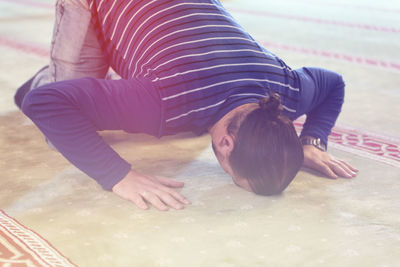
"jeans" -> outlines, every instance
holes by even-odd
[[[100,46],[96,36],[94,27],[91,23],[91,14],[88,4],[86,0],[57,0],[56,7],[56,16],[51,45],[50,60],[49,67],[37,75],[32,83],[31,90],[47,83],[71,79],[86,77],[105,78],[109,67],[106,57]]]

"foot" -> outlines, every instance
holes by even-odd
[[[22,103],[25,96],[32,88],[32,84],[36,77],[46,69],[50,67],[47,65],[39,70],[33,77],[26,82],[20,87],[17,90],[14,96],[14,101],[17,106],[21,109]]]

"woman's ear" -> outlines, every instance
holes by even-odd
[[[221,138],[219,144],[219,149],[220,153],[222,153],[224,158],[229,158],[230,153],[233,151],[235,144],[235,138],[233,135],[229,134],[224,134]]]

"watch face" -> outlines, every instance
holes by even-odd
[[[326,148],[324,144],[322,143],[320,138],[316,139],[315,138],[315,142],[317,147],[318,148],[323,151],[326,151]]]
[[[313,138],[309,137],[307,138],[303,138],[301,141],[302,144],[305,145],[312,145],[321,150],[322,151],[326,151],[326,146],[322,143],[320,138]]]
[[[312,139],[312,142],[311,143],[315,146],[319,147],[319,145],[320,145],[318,141],[320,140],[318,139]]]

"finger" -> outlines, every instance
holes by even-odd
[[[183,209],[184,207],[185,206],[176,199],[168,193],[160,191],[159,190],[156,194],[164,203],[173,208],[177,210]]]
[[[347,178],[351,178],[355,176],[355,173],[348,168],[347,165],[344,164],[340,161],[336,160],[332,160],[333,164],[335,164],[331,167],[334,169],[335,173],[342,177]]]
[[[349,173],[351,177],[355,177],[357,173],[351,169],[349,165],[347,164],[346,163],[346,162],[339,160],[339,162],[338,162],[342,167],[343,168],[347,171],[348,175]]]
[[[156,177],[149,176],[150,179],[148,181],[150,186],[162,192],[166,192],[170,194],[176,199],[180,201],[181,203],[186,204],[191,204],[189,200],[188,200],[182,195],[169,187],[172,184],[169,182],[172,182],[174,188],[179,188],[183,186],[185,184],[182,182],[178,182],[173,180],[173,179],[160,176],[154,176]],[[155,193],[154,190],[153,193]]]
[[[129,198],[129,200],[133,202],[137,207],[143,210],[147,210],[148,208],[147,204],[145,202],[141,196],[137,194],[135,194],[135,195]]]
[[[340,165],[336,164],[335,165],[331,165],[333,166],[331,167],[338,176],[345,178],[352,178],[351,174],[348,174]]]
[[[335,173],[329,166],[324,163],[321,162],[318,166],[318,168],[321,172],[325,174],[329,177],[333,179],[337,179],[338,177]]]
[[[172,190],[171,194],[174,198],[178,200],[182,203],[186,204],[187,205],[191,204],[191,202],[185,197],[181,194],[177,192]]]
[[[141,195],[144,199],[150,203],[156,208],[161,211],[167,211],[168,209],[168,208],[160,199],[157,195],[151,192],[150,192],[144,191],[146,192],[141,193]]]
[[[184,186],[184,182],[177,181],[170,178],[165,177],[161,176],[156,176],[157,180],[162,184],[169,187],[179,188]]]
[[[342,160],[338,160],[345,165],[351,170],[354,172],[358,172],[359,170],[348,163]]]
[[[157,189],[161,191],[169,193],[172,196],[177,200],[184,204],[191,204],[190,201],[181,194],[173,189],[172,189],[169,187],[163,185],[159,185],[158,187],[157,185]]]
[[[158,185],[156,185],[156,187],[157,191],[152,191],[158,195],[163,194],[161,193],[166,193],[173,197],[176,201],[177,200],[183,204],[191,204],[189,200],[187,199],[181,194],[177,192],[173,189],[162,184]]]
[[[188,205],[192,203],[185,197],[181,194],[172,189],[168,188],[169,187],[164,187],[163,191],[164,191],[168,193],[174,198],[180,202],[184,204],[186,204]]]

